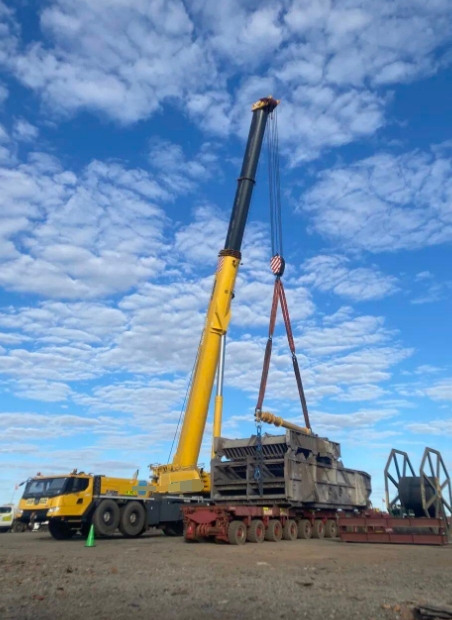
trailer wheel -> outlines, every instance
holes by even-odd
[[[252,520],[247,532],[247,541],[254,543],[263,543],[265,536],[265,528],[263,523],[260,519]]]
[[[283,539],[286,540],[293,541],[297,539],[298,535],[298,527],[296,521],[292,519],[287,519],[283,527]]]
[[[119,525],[120,519],[120,510],[118,504],[113,500],[108,499],[102,501],[96,509],[94,513],[92,521],[95,527],[96,535],[109,536],[113,535]]]
[[[328,538],[335,538],[337,537],[338,529],[337,522],[333,519],[328,519],[325,525],[325,537]]]
[[[311,522],[307,519],[301,519],[298,523],[298,538],[301,539],[310,539],[312,536],[312,527]]]
[[[234,520],[229,524],[228,531],[228,540],[230,544],[235,545],[243,545],[246,541],[246,527],[243,521],[238,520]]]
[[[121,510],[119,526],[120,532],[126,537],[138,537],[143,533],[144,529],[146,515],[142,504],[136,501],[132,501],[125,504]]]
[[[281,522],[277,519],[270,519],[267,527],[265,533],[265,540],[272,542],[279,542],[282,537],[282,527]]]
[[[323,539],[325,534],[325,527],[323,521],[320,519],[316,519],[313,526],[312,533],[312,537],[318,539]]]
[[[50,520],[48,526],[49,532],[55,540],[67,540],[73,537],[74,533],[67,524],[63,522]]]

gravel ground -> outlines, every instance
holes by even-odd
[[[0,534],[0,619],[5,620],[72,620],[149,618],[170,620],[303,619],[317,620],[334,619],[410,619],[405,605],[418,602],[452,606],[452,547],[423,547],[388,545],[346,544],[336,540],[320,540],[254,544],[238,547],[209,543],[189,544],[178,538],[147,535],[137,540],[116,539],[96,540],[96,548],[85,548],[82,539],[60,542],[55,541],[46,533]]]

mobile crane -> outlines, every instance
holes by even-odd
[[[32,520],[49,521],[49,531],[55,539],[71,538],[78,530],[86,535],[92,523],[98,535],[112,535],[118,527],[124,536],[139,536],[150,526],[161,527],[168,535],[182,534],[181,504],[198,503],[210,493],[210,477],[198,464],[199,456],[218,364],[221,372],[224,365],[224,339],[231,317],[231,306],[237,274],[241,258],[241,247],[252,195],[259,158],[268,118],[280,102],[270,96],[259,100],[252,107],[252,119],[225,244],[220,253],[203,332],[201,338],[186,410],[175,456],[171,464],[153,466],[151,483],[145,480],[115,478],[74,471],[68,475],[44,476],[40,474],[28,480],[19,507],[18,518],[27,525]],[[221,389],[215,400],[214,436],[220,437],[222,400]]]

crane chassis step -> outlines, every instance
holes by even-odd
[[[268,507],[240,505],[227,505],[223,506],[213,505],[209,506],[182,506],[184,517],[184,537],[187,542],[199,541],[203,539],[238,545],[248,542],[259,543],[264,541],[277,542],[283,539],[290,540],[316,538],[336,538],[338,533],[338,512],[333,510],[315,510],[284,508],[276,506]]]

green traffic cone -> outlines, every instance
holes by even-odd
[[[92,524],[91,524],[89,532],[85,545],[85,547],[96,547],[95,540],[94,525]]]

